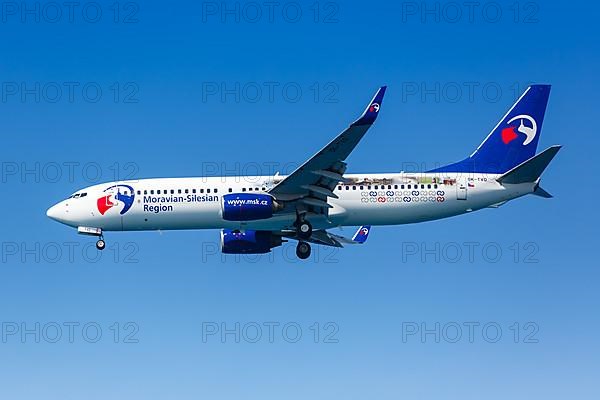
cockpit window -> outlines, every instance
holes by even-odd
[[[67,199],[75,199],[85,197],[87,196],[87,192],[82,192],[84,193],[76,193],[68,197]]]

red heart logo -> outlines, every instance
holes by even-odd
[[[512,127],[508,127],[508,128],[503,129],[501,133],[502,141],[506,144],[507,144],[514,140],[518,137],[514,130],[516,128]]]

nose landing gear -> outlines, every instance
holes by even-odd
[[[97,250],[101,251],[105,249],[106,245],[106,244],[103,237],[100,237],[96,243],[96,246]]]
[[[99,251],[104,250],[106,246],[106,242],[104,240],[103,233],[101,228],[87,227],[81,226],[79,227],[78,228],[78,233],[82,235],[93,236],[98,237],[98,239],[96,243],[96,247]]]

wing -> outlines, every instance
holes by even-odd
[[[346,170],[345,160],[357,145],[362,138],[375,121],[380,110],[386,87],[382,86],[377,92],[360,118],[353,123],[327,145],[286,178],[270,189],[269,193],[277,199],[288,202],[303,203],[304,209],[308,209],[320,214],[326,214],[331,205],[327,201],[328,197],[337,198],[333,191],[336,185],[344,180],[343,175]]]
[[[314,231],[309,239],[301,239],[311,243],[335,247],[344,247],[344,244],[364,244],[368,237],[371,227],[372,226],[360,226],[351,239],[330,233],[325,230]],[[284,237],[297,240],[295,232],[288,232],[281,235]]]

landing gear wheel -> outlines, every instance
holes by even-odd
[[[297,223],[297,236],[303,239],[309,239],[312,234],[312,226],[308,221],[302,220]]]
[[[311,247],[309,243],[305,242],[298,242],[298,244],[296,250],[296,254],[298,258],[303,260],[309,258],[311,254]]]
[[[100,251],[104,250],[106,246],[106,244],[104,240],[103,239],[99,239],[96,243],[96,248]]]

